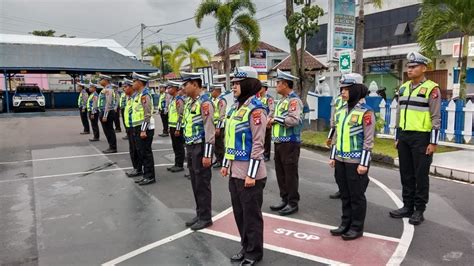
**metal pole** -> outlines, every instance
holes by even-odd
[[[10,112],[9,103],[9,97],[8,80],[6,79],[9,79],[9,74],[8,76],[6,70],[4,70],[4,78],[5,88],[5,92],[6,108],[8,114]]]
[[[160,40],[160,45],[161,61],[161,76],[163,80],[164,78],[164,65],[163,50],[162,40]]]
[[[74,74],[72,74],[73,84],[74,92],[76,92],[76,78],[75,80],[76,75]]]
[[[141,24],[141,28],[140,32],[141,38],[141,62],[143,62],[144,46],[144,41],[143,32],[146,26],[142,23]]]

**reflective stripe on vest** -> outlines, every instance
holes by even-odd
[[[123,92],[120,96],[120,101],[119,106],[121,109],[125,108],[127,102],[127,98],[125,93]]]
[[[133,102],[133,98],[131,97],[125,97],[124,117],[124,121],[125,127],[130,128],[132,125],[132,115],[133,107],[132,109]]]
[[[371,109],[365,104],[358,104],[348,113],[348,108],[342,108],[336,113],[335,118],[337,134],[336,155],[343,158],[353,159],[357,159],[361,158],[362,154],[364,138],[363,125],[363,117],[365,113]]]
[[[92,111],[93,105],[93,97],[97,95],[97,93],[95,92],[93,93],[91,93],[88,98],[87,105],[87,111],[90,112]]]
[[[166,93],[160,93],[159,100],[159,104],[158,108],[160,111],[165,109],[166,105]]]
[[[300,121],[299,125],[292,127],[286,127],[276,122],[272,127],[272,140],[277,143],[286,142],[301,142],[301,133],[303,117],[302,106],[300,106],[301,111],[300,114]],[[275,109],[274,117],[287,117],[288,113],[290,102],[295,99],[300,99],[293,91],[286,99],[279,101]]]
[[[403,84],[400,89],[400,96],[399,100],[400,106],[400,120],[399,127],[403,130],[409,131],[428,132],[432,131],[432,123],[429,108],[429,98],[433,89],[439,86],[439,85],[430,80],[427,80],[421,84],[410,93],[411,80]]]
[[[138,93],[137,94],[133,99],[132,104],[132,126],[135,127],[142,125],[144,121],[144,110],[141,99],[143,95],[144,96],[149,95],[150,97],[149,96],[151,103],[152,108],[151,113],[153,113],[153,100],[147,88],[145,88],[142,92]]]
[[[201,107],[202,103],[206,102],[210,102],[212,104],[208,97],[201,97],[194,101],[190,99],[186,104],[184,110],[184,116],[183,123],[185,143],[188,144],[192,144],[201,143],[205,136],[203,119],[201,113]]]
[[[105,104],[106,98],[105,93],[105,89],[102,89],[102,90],[99,95],[98,100],[98,105],[97,105],[99,110],[102,111],[106,110],[105,109]]]
[[[168,115],[168,121],[169,127],[176,127],[179,119],[179,116],[177,108],[177,100],[181,99],[179,98],[177,96],[173,98],[169,106]]]

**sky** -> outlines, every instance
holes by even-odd
[[[65,34],[82,38],[107,38],[114,39],[134,53],[140,54],[140,37],[133,39],[139,32],[141,23],[150,26],[164,24],[193,17],[196,10],[201,0],[0,0],[0,33],[19,34],[27,34],[34,30],[56,30],[57,35]],[[197,28],[194,19],[173,25],[158,27],[149,27],[144,31],[145,45],[158,44],[160,40],[173,46],[191,36],[199,37],[202,45],[214,54],[218,52],[214,31],[215,20],[211,17],[205,17],[201,29]],[[284,9],[285,5],[284,0],[253,0],[257,7],[257,12],[255,16],[259,21],[261,29],[261,40],[287,51],[289,50],[288,42],[283,33],[286,22]],[[234,35],[230,43],[235,44],[237,40]],[[316,1],[324,4],[327,0]],[[159,33],[155,32],[160,29]]]

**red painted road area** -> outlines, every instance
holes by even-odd
[[[345,241],[340,238],[330,235],[328,228],[312,224],[306,224],[302,221],[291,219],[284,219],[272,215],[264,214],[264,240],[265,244],[289,250],[307,254],[309,258],[317,261],[324,262],[324,260],[318,260],[318,257],[336,262],[357,265],[386,265],[394,252],[398,244],[394,239],[381,239],[374,236],[365,236],[353,241]],[[239,237],[238,231],[233,216],[233,212],[230,213],[215,221],[212,227],[207,228],[213,231]]]

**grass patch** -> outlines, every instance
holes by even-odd
[[[373,153],[389,157],[393,159],[398,157],[397,151],[394,147],[394,140],[390,139],[375,138],[375,142],[374,146]],[[325,142],[327,138],[328,132],[312,131],[303,131],[302,134],[302,141],[304,145],[310,146],[314,146],[319,147],[325,149]],[[438,145],[436,153],[441,153],[455,151],[459,149],[450,147],[442,146]]]

